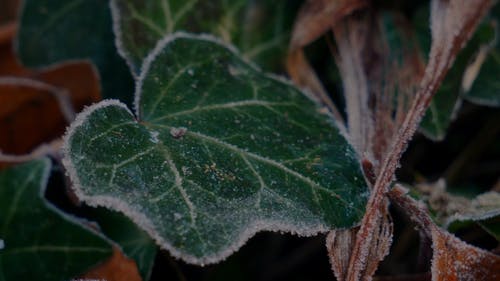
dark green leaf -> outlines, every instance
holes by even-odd
[[[92,266],[110,256],[112,252],[110,244],[102,238],[82,225],[76,219],[62,213],[44,199],[43,196],[51,167],[49,159],[43,159],[0,171],[0,280],[62,280],[66,281],[84,272]]]
[[[69,170],[78,196],[90,204],[105,206],[122,211],[149,233],[162,247],[189,262],[200,264],[219,261],[237,249],[256,232],[263,230],[288,231],[304,235],[309,235],[339,227],[349,227],[358,223],[363,214],[368,193],[356,155],[328,116],[320,112],[314,103],[288,83],[263,74],[246,63],[233,52],[210,37],[178,34],[164,39],[148,57],[140,75],[136,102],[137,118],[121,102],[105,101],[86,109],[71,127],[65,139],[65,165]]]
[[[108,1],[100,0],[71,0],[67,1],[53,0],[25,0],[22,11],[17,41],[18,56],[26,66],[40,68],[67,60],[88,59],[96,65],[100,75],[102,86],[103,98],[118,98],[129,105],[132,100],[133,92],[133,79],[124,60],[118,54],[114,42],[111,15]]]
[[[243,0],[218,0],[214,1],[184,0],[153,0],[149,1],[137,0],[112,0],[113,14],[116,34],[119,40],[119,47],[134,71],[139,72],[143,60],[161,38],[176,31],[185,31],[199,33],[210,33],[222,38],[226,42],[234,44],[243,52],[243,56],[255,62],[269,70],[276,70],[282,67],[287,48],[294,17],[301,1],[280,0],[276,1],[259,0],[255,1]]]

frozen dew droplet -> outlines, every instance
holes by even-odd
[[[176,139],[182,138],[186,132],[187,130],[188,129],[184,127],[180,127],[178,128],[172,127],[170,130],[170,135]]]
[[[176,220],[176,221],[182,218],[182,215],[179,213],[174,213],[174,220]]]
[[[236,67],[232,65],[229,65],[228,68],[228,72],[233,76],[237,76],[241,74],[239,69]]]
[[[193,69],[188,69],[187,72],[191,77],[192,75],[193,77],[194,73]]]
[[[0,239],[0,250],[4,249],[5,247],[5,243],[3,239]]]
[[[158,143],[159,142],[158,135],[159,137],[159,132],[155,131],[151,131],[150,134],[150,141],[154,143]]]

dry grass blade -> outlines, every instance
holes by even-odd
[[[345,279],[347,272],[349,261],[351,255],[351,251],[356,236],[357,228],[350,228],[352,229],[338,230],[334,230],[329,233],[326,240],[326,245],[331,266],[333,272],[338,281],[346,280]]]
[[[373,127],[373,120],[369,112],[368,105],[369,89],[364,66],[363,55],[367,40],[369,23],[367,17],[360,19],[348,18],[338,24],[333,28],[337,44],[338,52],[338,56],[336,56],[336,62],[339,68],[342,79],[346,102],[347,120],[347,124],[350,141],[360,156],[368,151],[371,133],[370,131]]]
[[[390,200],[406,211],[412,221],[416,223],[423,233],[432,239],[433,256],[432,265],[432,280],[436,281],[455,280],[461,281],[470,280],[500,280],[500,257],[489,252],[470,245],[462,241],[446,231],[441,229],[433,223],[423,205],[406,195],[407,190],[398,185],[389,192]]]
[[[375,232],[373,237],[373,241],[369,250],[366,262],[365,270],[362,275],[364,277],[361,279],[367,281],[372,280],[372,277],[377,269],[379,264],[383,259],[389,252],[392,243],[393,227],[393,223],[386,206],[382,212],[381,210],[382,215],[379,220],[377,224],[379,228]],[[360,261],[352,261],[351,259],[351,263]]]

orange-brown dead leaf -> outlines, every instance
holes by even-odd
[[[470,245],[462,241],[451,234],[435,226],[432,231],[433,247],[433,252],[432,271],[433,281],[442,281],[455,280],[460,281],[471,280],[489,280],[493,281],[500,280],[500,257],[496,255]]]
[[[32,70],[24,68],[18,61],[12,49],[12,43],[14,32],[11,32],[7,41],[0,45],[0,149],[3,153],[20,155],[28,153],[41,144],[52,140],[62,135],[67,124],[71,119],[72,113],[80,111],[83,107],[100,99],[100,93],[99,78],[93,66],[87,62],[75,62],[60,64],[40,70]],[[61,107],[61,102],[58,96],[68,100],[67,106]]]
[[[90,270],[81,276],[80,279],[104,280],[109,281],[141,281],[142,279],[137,268],[135,261],[127,257],[123,254],[121,250],[115,247],[113,251],[113,255],[104,263]]]
[[[60,109],[56,98],[46,89],[27,84],[3,83],[0,82],[0,137],[0,147],[2,152],[12,154],[23,154],[27,153],[39,144],[49,141],[57,137],[63,133],[66,124],[65,119]],[[12,80],[17,81],[33,82],[33,80]]]
[[[360,8],[365,6],[370,2],[367,0],[308,0],[303,5],[300,10],[294,26],[290,47],[293,51],[293,49],[301,48],[309,44],[331,29],[337,22],[347,15]]]

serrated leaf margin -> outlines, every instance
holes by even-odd
[[[179,258],[189,263],[203,266],[209,264],[220,262],[238,250],[251,238],[257,233],[263,231],[286,232],[300,236],[312,236],[332,230],[324,225],[320,226],[316,229],[298,230],[296,226],[277,221],[257,220],[252,221],[233,243],[220,252],[200,258],[193,255],[186,254],[178,250],[161,236],[152,222],[143,214],[132,209],[124,201],[108,196],[88,196],[81,190],[82,185],[75,167],[69,157],[71,149],[70,143],[76,129],[81,126],[94,111],[110,106],[116,106],[125,109],[137,122],[140,115],[140,102],[142,83],[146,76],[152,63],[165,47],[171,42],[179,38],[195,39],[208,41],[223,46],[241,59],[251,67],[261,72],[263,76],[295,87],[292,82],[283,77],[262,72],[258,66],[242,58],[235,47],[210,34],[192,34],[180,31],[170,34],[161,39],[144,60],[140,71],[140,75],[136,77],[136,87],[134,97],[134,107],[135,115],[122,101],[110,99],[91,105],[78,114],[75,120],[67,130],[63,138],[63,157],[62,161],[73,184],[72,188],[78,198],[91,206],[99,206],[118,211],[126,215],[136,224],[151,236],[154,241],[162,248],[168,250],[174,257]],[[312,101],[334,126],[338,128],[340,134],[351,145],[345,131],[335,123],[337,122],[327,110],[320,110],[319,101],[308,92],[300,90],[302,94]]]

